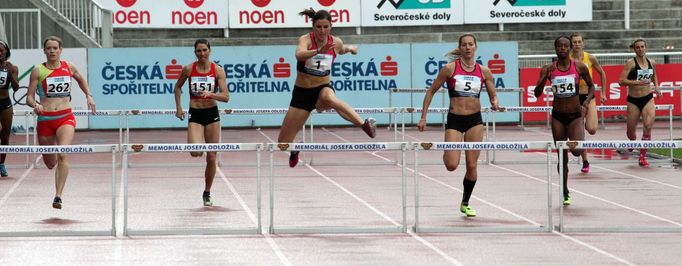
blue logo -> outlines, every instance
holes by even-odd
[[[450,8],[450,4],[451,0],[381,0],[377,6],[377,8],[381,8],[387,1],[396,9],[402,10],[411,9],[435,9]]]

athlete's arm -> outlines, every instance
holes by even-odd
[[[497,109],[498,111],[498,99],[497,99],[495,87],[493,82],[494,78],[489,68],[485,67],[486,66],[481,66],[481,68],[485,83],[487,92],[491,105],[491,109],[496,111]]]
[[[316,55],[320,52],[321,52],[320,49],[316,50],[309,50],[308,47],[311,47],[312,41],[309,36],[308,34],[307,34],[300,37],[299,36],[297,48],[295,54],[297,61],[304,61]]]
[[[19,88],[18,77],[18,67],[12,64],[10,63],[12,62],[7,61],[8,70],[9,74],[9,81],[14,91],[17,91],[20,87]]]
[[[96,112],[96,105],[92,95],[89,88],[88,84],[86,80],[80,73],[76,67],[72,64],[68,62],[68,66],[70,69],[73,77],[77,82],[79,86],[83,92],[86,96],[87,102],[87,104],[89,108],[92,112],[94,115]]]
[[[341,39],[336,37],[334,37],[334,42],[337,43],[337,48],[338,46],[337,53],[337,54],[341,55],[344,54],[349,53],[349,52],[354,55],[357,54],[357,46],[353,45],[344,45]]]
[[[429,107],[433,97],[437,91],[441,88],[449,76],[451,76],[454,71],[454,64],[448,64],[439,71],[438,75],[432,84],[429,89],[427,89],[424,97],[421,118],[418,124],[419,131],[424,131],[426,123],[427,113]]]
[[[210,93],[210,98],[223,102],[228,102],[229,100],[229,93],[227,89],[226,80],[226,74],[223,68],[221,67],[216,67],[216,71],[218,87],[219,93],[212,93],[204,91],[204,93]]]
[[[544,90],[544,87],[549,76],[550,70],[552,66],[551,64],[546,64],[542,69],[538,80],[534,89],[534,94],[536,98],[541,96]]]
[[[180,119],[180,120],[184,120],[184,112],[181,105],[181,101],[182,87],[189,76],[191,72],[192,65],[191,64],[183,67],[182,71],[178,79],[174,88],[174,92],[176,108],[176,117]]]
[[[38,82],[39,76],[39,67],[37,64],[32,71],[30,75],[26,102],[27,106],[31,107],[33,108],[33,112],[38,115],[42,114],[43,109],[42,105],[41,105],[35,101],[35,97],[37,89]]]
[[[652,80],[653,82],[656,95],[656,96],[660,98],[662,96],[661,93],[659,85],[658,80],[656,73],[656,65],[655,60],[651,59],[650,58],[651,65],[653,72]]]
[[[589,57],[593,69],[597,71],[600,77],[601,86],[600,91],[600,98],[602,103],[603,103],[607,100],[607,96],[606,89],[608,86],[606,82],[606,74],[595,55],[590,54]]]

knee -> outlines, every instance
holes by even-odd
[[[587,127],[586,130],[589,133],[587,134],[594,135],[595,135],[597,130],[596,129],[596,128]]]
[[[201,157],[203,154],[203,152],[190,152],[190,155],[193,157]]]
[[[477,171],[477,162],[470,162],[472,163],[467,162],[466,167],[467,171],[469,172],[473,172]]]
[[[584,150],[582,149],[572,149],[571,152],[573,155],[577,157],[582,155],[582,154]]]
[[[217,159],[217,154],[214,152],[207,152],[207,162],[215,162]]]
[[[57,164],[57,162],[55,161],[45,161],[45,166],[50,170],[52,170]]]
[[[455,171],[457,169],[458,165],[458,163],[455,163],[445,162],[445,166],[448,172],[449,171]]]
[[[627,134],[628,139],[633,140],[635,140],[637,137],[635,132],[628,131]]]

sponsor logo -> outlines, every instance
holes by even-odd
[[[281,144],[277,144],[277,147],[282,151],[284,151],[288,149],[290,145],[285,143],[279,143]]]
[[[134,150],[132,151],[138,152],[142,151],[144,147],[144,145],[140,144],[135,144],[130,147]]]
[[[557,6],[564,5],[566,4],[566,0],[507,0],[508,3],[513,6]],[[502,0],[494,0],[493,5],[497,6],[501,1]]]
[[[450,8],[450,0],[381,0],[377,6],[377,8],[382,8],[387,2],[396,9],[402,10],[411,9],[433,9]]]
[[[421,143],[420,146],[425,150],[429,150],[433,145],[433,143]]]

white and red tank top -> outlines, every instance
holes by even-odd
[[[332,48],[324,52],[319,53],[312,57],[304,61],[297,61],[297,70],[304,73],[315,76],[322,77],[329,76],[331,72],[332,65],[335,59],[336,55],[335,49]],[[312,44],[311,50],[317,50],[318,48],[315,38],[314,33],[310,32],[310,37]],[[328,43],[334,42],[333,41],[332,35],[328,35]]]
[[[455,62],[455,70],[450,78],[446,81],[448,89],[448,93],[450,97],[472,97],[479,98],[484,79],[482,73],[481,66],[477,63],[475,63],[474,70],[470,72],[465,71],[461,66],[461,60],[457,59]]]
[[[192,70],[189,76],[189,87],[190,99],[207,99],[207,97],[202,96],[202,91],[207,91],[217,93],[217,84],[216,65],[215,63],[211,63],[210,71],[206,73],[199,73],[198,68],[198,62],[194,62],[192,66]]]
[[[564,71],[559,70],[558,62],[553,63],[553,68],[549,76],[551,83],[551,88],[555,98],[566,98],[576,96],[578,95],[579,89],[578,83],[580,79],[580,76],[575,63],[574,60],[570,60],[570,64],[568,70]]]

